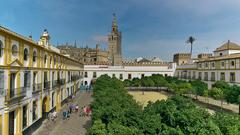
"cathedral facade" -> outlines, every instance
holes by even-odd
[[[114,14],[113,18],[111,31],[109,35],[108,36],[108,50],[103,50],[101,49],[99,44],[96,45],[96,48],[87,48],[89,47],[80,48],[76,47],[76,44],[74,45],[75,46],[66,44],[67,45],[61,45],[56,48],[60,49],[61,54],[63,54],[67,56],[75,59],[85,64],[108,64],[114,66],[118,66],[123,64],[122,56],[121,39],[122,39],[120,30],[119,32],[118,30],[118,26],[116,17]]]

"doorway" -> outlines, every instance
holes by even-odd
[[[15,112],[16,111],[13,111],[9,113],[9,135],[14,135],[14,130],[15,130],[14,126]]]

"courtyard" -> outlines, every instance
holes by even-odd
[[[53,122],[54,121],[45,120],[40,128],[36,130],[33,134],[34,135],[84,135],[86,132],[89,127],[90,129],[91,123],[91,118],[89,117],[81,117],[80,118],[79,113],[73,113],[71,114],[69,119],[63,120],[62,111],[67,109],[69,107],[65,104],[62,109],[61,112],[58,113],[58,118]],[[92,100],[91,93],[85,92],[78,92],[76,95],[76,97],[72,103],[77,104],[78,104],[80,108],[84,106],[85,106],[89,105]]]

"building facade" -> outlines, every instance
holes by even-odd
[[[178,54],[174,54],[173,58],[173,62],[177,63],[177,65],[180,65],[188,63],[191,59],[191,54],[189,53],[176,53]]]
[[[111,77],[116,77],[116,78],[121,80],[137,78],[141,78],[146,76],[150,76],[154,74],[160,74],[164,76],[173,76],[175,71],[176,65],[175,63],[161,62],[145,62],[141,63],[131,62],[123,62],[122,66],[113,66],[106,64],[101,63],[93,65],[94,64],[88,65],[84,65],[84,69],[83,78],[84,85],[88,85],[86,86],[92,85],[93,81],[95,80],[102,75],[106,74],[107,75]]]
[[[45,118],[47,114],[53,110],[59,111],[65,100],[73,94],[80,86],[81,74],[83,70],[83,65],[76,61],[60,54],[60,50],[53,47],[50,43],[50,37],[46,29],[40,38],[39,42],[35,42],[30,38],[22,36],[10,30],[0,26],[0,135],[18,135],[30,133],[36,124],[41,122]]]
[[[196,62],[192,63],[187,63],[183,65],[179,65],[176,70],[175,75],[176,76],[183,79],[189,79],[187,80],[194,79],[199,79],[207,83],[209,88],[211,88],[214,83],[221,80],[233,85],[234,84],[239,85],[240,83],[240,46],[235,43],[228,41],[228,42],[224,44],[218,48],[212,53],[215,55],[202,58],[199,58]]]
[[[75,45],[61,45],[56,47],[59,49],[60,49],[60,53],[64,55],[77,60],[82,63],[97,62],[108,62],[108,51],[103,50],[101,49],[99,43],[98,45],[97,43],[96,48],[90,48],[86,47],[82,48],[79,48]]]

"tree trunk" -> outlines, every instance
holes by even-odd
[[[192,59],[192,42],[191,44],[191,52],[190,50],[191,57]]]

